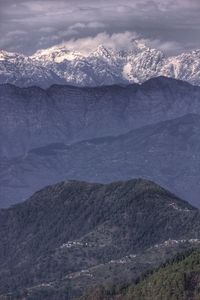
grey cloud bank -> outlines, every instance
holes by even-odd
[[[158,0],[126,0],[122,1],[114,0],[87,1],[71,0],[66,1],[60,0],[55,1],[51,0],[36,1],[26,0],[1,0],[0,3],[0,48],[9,51],[21,52],[27,54],[33,54],[37,49],[45,48],[68,41],[75,40],[84,43],[89,43],[97,37],[114,36],[112,35],[127,32],[133,33],[133,37],[137,36],[148,41],[151,45],[164,51],[169,54],[173,54],[192,49],[200,48],[200,0],[168,0],[164,1]]]

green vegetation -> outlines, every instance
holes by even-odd
[[[40,299],[40,293],[42,299],[54,299],[54,295],[62,295],[66,299],[80,296],[87,287],[96,284],[104,284],[111,282],[117,285],[122,282],[132,282],[144,272],[156,267],[168,258],[172,257],[173,252],[166,247],[162,248],[162,251],[144,253],[147,249],[170,239],[176,240],[200,238],[200,215],[199,211],[186,202],[181,200],[156,184],[146,180],[139,179],[122,182],[118,182],[107,185],[70,181],[47,187],[33,195],[28,201],[0,211],[0,295],[17,294],[20,299]],[[121,263],[115,262],[131,255],[138,255],[129,263]],[[72,240],[73,246],[67,246]]]
[[[143,276],[132,285],[122,287],[118,286],[109,286],[94,287],[88,290],[88,292],[80,300],[114,300],[112,299],[121,300],[200,300],[200,249],[197,250],[189,251],[188,253],[177,255],[173,261],[166,263],[157,270]]]
[[[196,250],[191,254],[185,257],[179,258],[175,261],[161,268],[157,271],[140,282],[130,287],[129,288],[125,299],[146,300],[169,300],[167,299],[176,300],[200,300],[200,250]]]

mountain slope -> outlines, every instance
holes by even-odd
[[[65,44],[37,51],[34,55],[27,57],[20,54],[12,53],[8,53],[4,51],[0,51],[0,83],[10,83],[22,86],[38,85],[42,87],[50,86],[53,82],[62,84],[64,83],[81,86],[97,86],[119,84],[138,83],[142,83],[151,78],[159,76],[166,76],[177,79],[184,80],[196,85],[200,85],[200,50],[197,50],[171,57],[165,57],[164,53],[159,50],[150,48],[140,41],[135,40],[130,50],[118,50],[107,48],[101,45],[96,49],[87,54],[80,53],[76,51],[70,51]]]
[[[25,155],[29,149],[44,146],[53,143],[63,143],[68,144],[80,140],[111,135],[119,135],[135,128],[165,120],[179,117],[189,113],[200,113],[200,88],[192,86],[184,82],[161,77],[161,78],[152,79],[140,86],[136,85],[125,87],[116,86],[96,88],[78,88],[67,86],[53,86],[46,90],[35,87],[22,89],[11,85],[4,85],[0,86],[0,137],[1,144],[0,151],[1,156],[9,157],[10,156]]]
[[[97,287],[89,290],[87,294],[80,299],[85,300],[91,300],[89,299],[96,300],[114,299],[123,300],[159,300],[161,299],[166,300],[170,299],[183,300],[198,300],[200,295],[199,289],[200,283],[200,250],[198,249],[193,251],[189,251],[184,254],[180,254],[175,257],[173,261],[169,262],[139,281],[131,286],[127,286],[124,288],[120,288],[120,286],[107,287]]]
[[[23,288],[29,288],[44,284],[47,288],[51,281],[53,286],[62,286],[66,292],[73,293],[67,299],[74,295],[79,295],[82,288],[77,280],[81,274],[86,272],[87,285],[95,282],[99,275],[93,275],[90,281],[87,269],[109,263],[112,260],[118,260],[128,255],[136,255],[147,248],[171,239],[196,241],[199,239],[200,217],[199,211],[186,202],[181,200],[152,182],[139,179],[125,182],[118,182],[107,185],[70,181],[47,187],[33,195],[30,199],[23,203],[0,211],[0,241],[2,246],[0,250],[0,294],[4,294],[21,292]],[[132,276],[141,270],[139,264]],[[142,268],[142,270],[155,264],[155,259],[150,265]],[[106,277],[100,280],[106,283]],[[123,279],[126,279],[125,273]]]
[[[29,86],[36,85],[44,87],[47,87],[53,84],[63,84],[66,82],[55,73],[35,61],[34,61],[29,57],[27,57],[21,54],[15,53],[9,53],[4,51],[0,51],[0,83],[10,83],[14,84],[18,86]]]
[[[163,65],[161,72],[162,75],[169,77],[175,78],[179,78],[183,80],[191,82],[192,84],[199,85],[200,71],[200,50],[195,50],[189,53],[184,53],[176,57],[172,57],[167,59],[165,65]]]
[[[157,272],[137,285],[130,288],[128,294],[127,299],[135,299],[140,300],[152,299],[154,300],[165,299],[190,300],[195,300],[199,299],[200,294],[199,290],[200,282],[200,250],[193,251],[193,253],[179,261],[166,266],[157,271]],[[163,281],[165,283],[163,286]]]
[[[199,188],[200,175],[199,171],[200,165],[200,115],[190,114],[179,118],[146,126],[116,137],[107,137],[83,141],[71,145],[59,144],[52,144],[39,148],[32,149],[24,156],[10,159],[2,158],[0,172],[1,206],[7,206],[12,203],[25,199],[37,190],[48,184],[52,184],[65,179],[69,179],[84,180],[92,182],[111,182],[117,180],[122,180],[140,177],[147,178],[155,181],[181,197],[188,200],[195,206],[199,206],[199,202],[200,186]]]

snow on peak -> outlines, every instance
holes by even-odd
[[[46,82],[42,87],[51,85],[56,77],[56,82],[62,84],[66,83],[81,86],[88,86],[136,83],[140,84],[154,77],[163,76],[184,80],[196,85],[200,85],[200,50],[195,50],[175,56],[169,57],[165,57],[164,53],[156,49],[148,47],[143,40],[133,40],[130,48],[125,50],[108,47],[104,45],[100,45],[94,50],[88,51],[87,53],[70,49],[68,44],[57,45],[49,48],[39,50],[30,57],[15,53],[11,53],[4,51],[0,51],[0,73],[3,74],[0,84],[7,82],[16,84],[19,80],[21,86],[25,86],[30,85],[30,77],[33,84],[38,83],[37,77],[44,77],[44,80],[48,80],[48,78],[52,78],[51,82]],[[33,72],[35,77],[33,79],[31,75]],[[30,74],[29,75],[26,81],[26,74]],[[23,77],[23,84],[21,79]]]
[[[102,45],[99,45],[95,51],[94,50],[93,54],[97,54],[97,55],[109,57],[111,54],[111,49],[109,49]]]
[[[11,52],[9,52],[2,50],[0,52],[0,59],[1,61],[4,60],[14,59],[18,57],[24,58],[26,57],[22,54]]]
[[[58,63],[60,63],[66,60],[70,61],[81,58],[82,56],[83,55],[79,52],[75,51],[71,51],[68,49],[67,49],[66,45],[61,45],[63,46],[55,46],[50,48],[39,50],[34,54],[33,54],[31,58],[32,58],[35,60],[41,60],[53,62]]]

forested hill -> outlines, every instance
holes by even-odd
[[[174,260],[165,264],[157,270],[149,275],[145,276],[137,282],[132,285],[122,287],[118,286],[96,287],[90,289],[86,295],[81,298],[81,300],[115,300],[164,300],[200,300],[200,249],[196,250],[190,251],[185,254],[177,255]]]
[[[0,296],[12,295],[13,299],[31,299],[66,300],[79,297],[83,294],[86,288],[93,285],[103,285],[109,283],[115,284],[132,282],[142,274],[157,267],[182,249],[198,246],[200,241],[200,211],[153,182],[141,179],[124,181],[107,184],[96,184],[74,181],[66,181],[43,189],[24,202],[7,209],[0,209]]]

